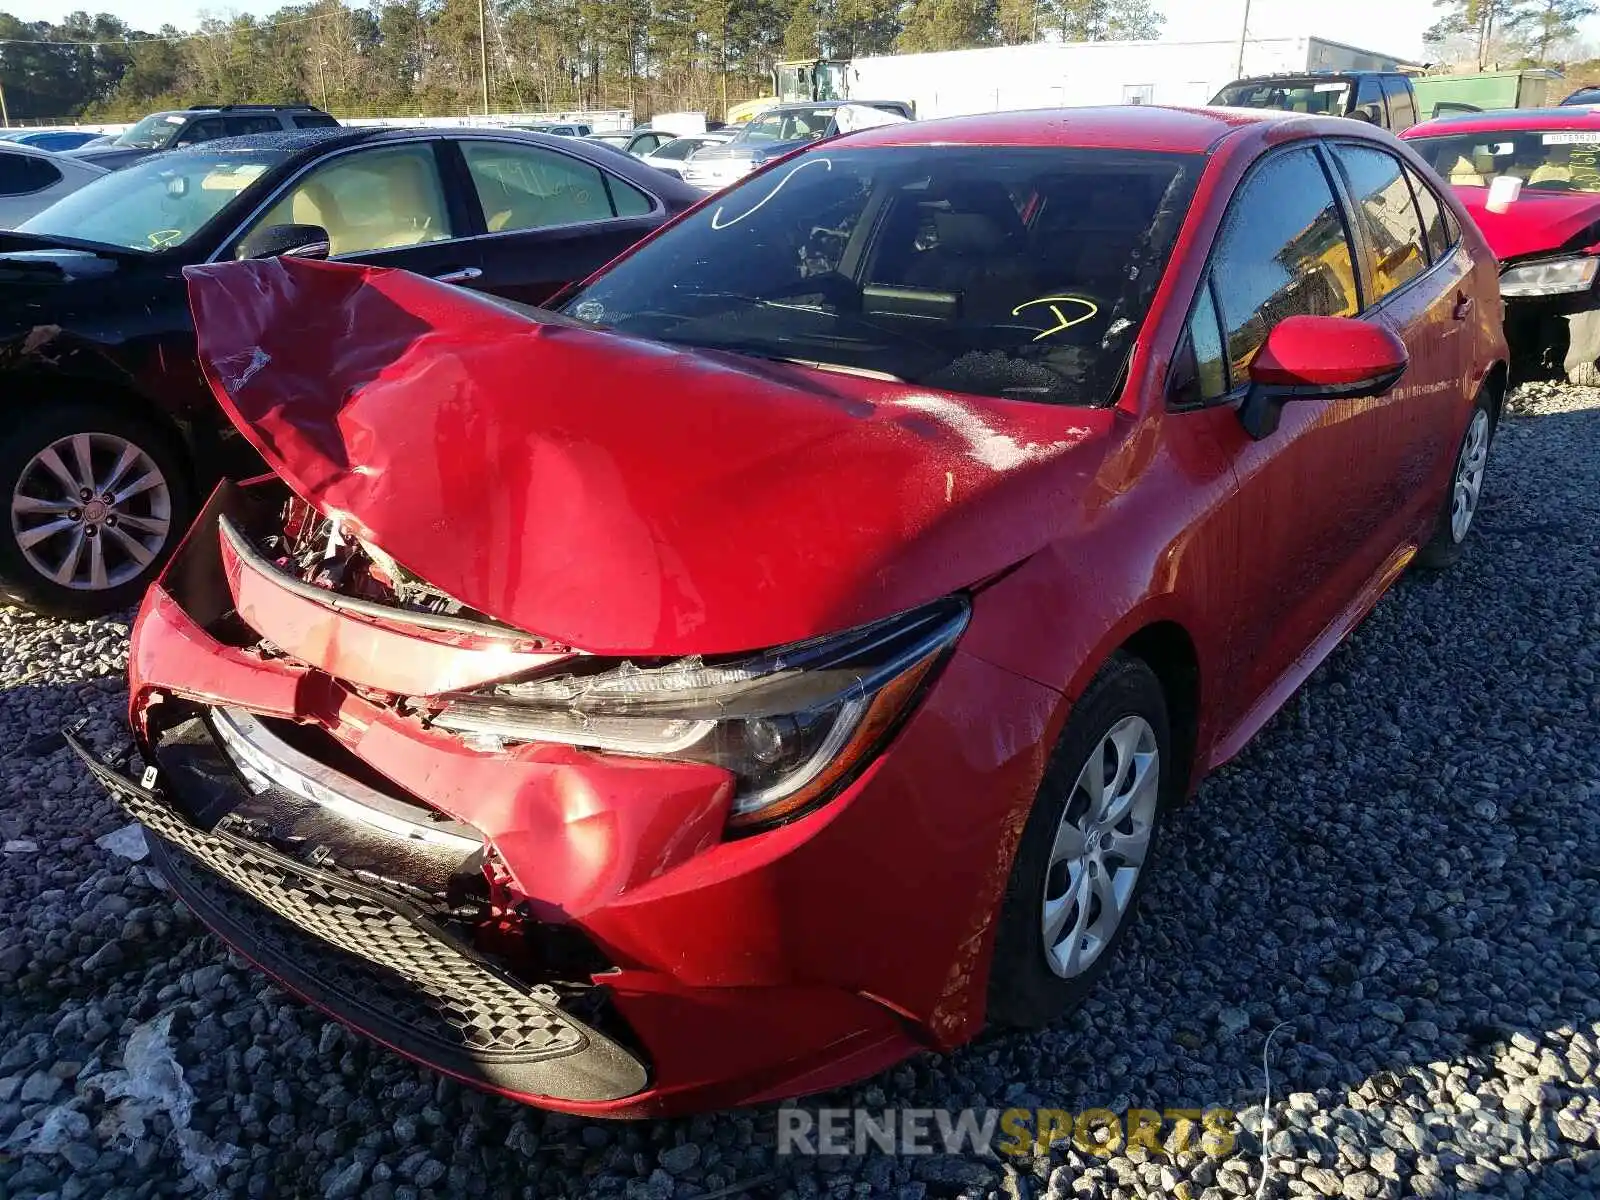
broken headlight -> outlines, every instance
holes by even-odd
[[[576,672],[569,661],[552,673],[522,678],[451,699],[433,720],[438,727],[502,741],[555,742],[598,750],[706,763],[727,769],[737,782],[729,823],[744,828],[786,820],[831,796],[856,775],[899,724],[935,668],[966,627],[969,610],[965,599],[952,598],[830,637],[813,639],[739,658],[712,660],[692,657],[641,666],[630,660],[588,660]]]

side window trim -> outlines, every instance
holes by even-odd
[[[1419,184],[1403,160],[1401,166],[1401,173],[1406,182],[1412,201],[1412,206],[1418,218],[1419,227],[1422,232],[1422,244],[1430,268],[1450,256],[1448,251],[1436,259],[1431,241],[1428,236],[1428,223],[1417,192]]]
[[[1331,148],[1340,145],[1350,145],[1386,155],[1396,163],[1404,179],[1408,166],[1405,161],[1381,145],[1360,139],[1330,138],[1328,156],[1331,160],[1350,214],[1355,213],[1355,200],[1344,165]],[[1416,197],[1408,180],[1407,191],[1422,234],[1422,248],[1427,264],[1425,269],[1362,309],[1362,313],[1382,309],[1393,297],[1400,295],[1429,277],[1438,265],[1448,259],[1449,255],[1437,262],[1431,260],[1431,249],[1427,244],[1426,229]],[[1361,257],[1360,272],[1363,279],[1376,260],[1375,248],[1368,243],[1366,229],[1361,221],[1355,221],[1354,225],[1360,236]],[[1459,240],[1459,235],[1452,242],[1452,251]],[[1363,283],[1363,295],[1370,294]]]
[[[1367,243],[1365,228],[1357,218],[1356,203],[1343,168],[1328,139],[1317,139],[1315,145],[1316,155],[1334,199],[1346,240],[1351,252],[1357,293],[1357,313],[1364,316],[1372,306],[1371,299],[1376,292],[1370,272],[1375,256]]]
[[[1441,225],[1445,238],[1445,259],[1453,257],[1460,248],[1461,238],[1459,226],[1455,221],[1444,195],[1437,189],[1433,188],[1421,171],[1409,163],[1403,161],[1402,165],[1420,207],[1420,189],[1425,189],[1441,215]]]

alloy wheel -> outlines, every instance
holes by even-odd
[[[172,499],[169,482],[148,452],[118,435],[81,431],[56,440],[32,457],[15,482],[11,504],[12,532],[27,563],[42,576],[65,588],[98,592],[133,580],[155,560],[166,544],[171,529]]]
[[[1470,528],[1479,501],[1485,472],[1489,442],[1489,415],[1480,407],[1475,412],[1459,453],[1453,485],[1451,513],[1451,536],[1456,543],[1462,542]]]
[[[1046,873],[1042,909],[1043,946],[1049,966],[1056,975],[1070,979],[1088,970],[1109,945],[1127,913],[1150,846],[1160,797],[1160,757],[1155,732],[1148,721],[1137,715],[1122,718],[1110,727],[1087,758],[1070,795],[1053,844]]]

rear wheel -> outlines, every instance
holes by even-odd
[[[1441,570],[1454,564],[1458,559],[1479,507],[1494,428],[1494,418],[1489,391],[1480,391],[1466,431],[1459,445],[1451,477],[1450,486],[1432,538],[1417,555],[1416,563],[1424,569]]]
[[[7,599],[53,616],[84,617],[124,608],[137,601],[187,525],[191,506],[187,476],[172,437],[146,422],[99,404],[72,404],[55,408],[0,435],[0,495],[7,497],[9,518],[0,529],[0,587]]]
[[[1048,1022],[1082,1001],[1104,971],[1132,920],[1153,853],[1168,782],[1176,777],[1164,693],[1154,673],[1143,662],[1119,654],[1099,673],[1078,702],[1047,767],[1019,846],[1002,908],[989,987],[988,1012],[993,1026],[1034,1027]]]

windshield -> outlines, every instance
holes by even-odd
[[[1504,175],[1521,179],[1526,190],[1591,193],[1600,192],[1600,129],[1590,130],[1530,130],[1498,131],[1409,139],[1410,145],[1443,177],[1455,186],[1487,186],[1495,177]]]
[[[1103,150],[940,146],[813,152],[732,188],[571,296],[562,311],[580,320],[644,338],[880,375],[933,388],[1060,404],[1094,404],[1107,400],[1147,310],[1204,160],[1200,156]]]
[[[185,124],[186,116],[178,113],[163,113],[147,116],[115,138],[113,144],[118,146],[143,149],[157,149],[165,147],[174,134]]]
[[[771,111],[760,115],[750,122],[735,140],[742,143],[757,142],[782,142],[819,139],[824,136],[833,116],[832,108]]]
[[[18,227],[21,232],[73,238],[132,250],[155,251],[182,245],[243,190],[285,157],[283,151],[217,151],[182,152],[150,158],[102,177],[61,199]]]
[[[1211,103],[1219,106],[1278,110],[1301,113],[1342,116],[1346,115],[1350,84],[1347,80],[1279,79],[1232,85],[1223,89]]]

